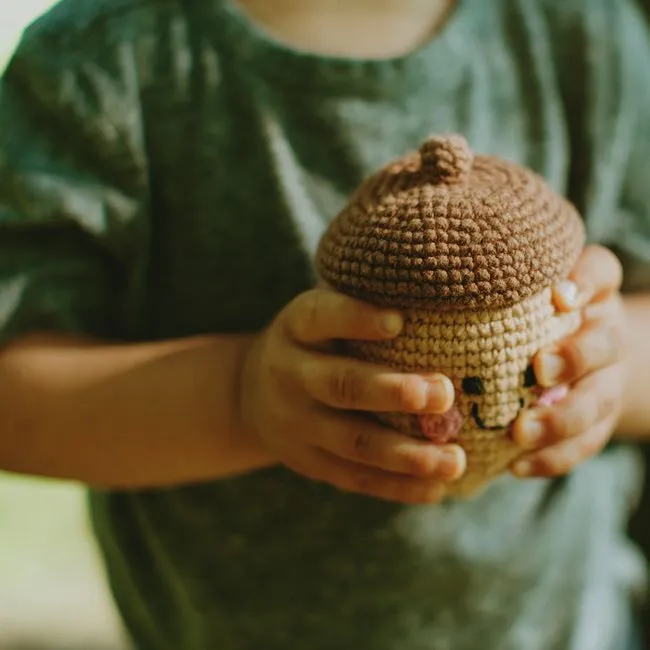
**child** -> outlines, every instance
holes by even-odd
[[[0,97],[0,329],[5,346],[0,358],[0,468],[72,479],[92,485],[92,516],[117,604],[139,650],[353,649],[374,650],[617,650],[634,644],[633,600],[642,572],[623,532],[641,484],[635,452],[623,444],[607,445],[614,428],[629,437],[649,435],[650,409],[644,377],[649,364],[650,279],[650,37],[632,0],[357,0],[347,3],[330,0],[65,0],[28,30],[3,79]],[[335,355],[332,340],[396,336],[402,318],[314,287],[313,252],[325,226],[368,172],[415,147],[431,132],[462,132],[477,152],[498,154],[534,168],[578,205],[593,240],[617,251],[638,294],[621,299],[619,261],[604,248],[589,247],[557,299],[561,308],[584,309],[585,328],[536,360],[540,382],[573,382],[569,398],[555,408],[530,412],[517,423],[515,436],[526,453],[509,474],[472,501],[442,501],[445,484],[463,473],[463,451],[406,438],[372,424],[358,412],[382,410],[445,412],[454,398],[447,378],[404,376]]]

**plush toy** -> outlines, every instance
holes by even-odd
[[[517,165],[489,156],[474,156],[462,136],[452,135],[429,138],[418,151],[386,166],[366,180],[323,235],[317,254],[317,268],[323,280],[333,289],[380,306],[400,309],[406,320],[402,335],[388,342],[350,342],[349,353],[407,372],[446,374],[453,382],[457,393],[454,407],[442,416],[384,413],[376,415],[386,423],[409,435],[426,438],[438,443],[456,442],[466,450],[468,464],[466,474],[451,486],[451,496],[468,497],[504,471],[521,452],[510,438],[510,427],[522,409],[539,402],[549,404],[563,397],[563,388],[544,391],[537,386],[531,361],[537,351],[577,330],[579,313],[557,313],[552,302],[552,287],[569,273],[584,246],[584,227],[574,207],[550,188],[541,177]]]

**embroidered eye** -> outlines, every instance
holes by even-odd
[[[483,395],[485,391],[484,385],[482,379],[479,377],[467,377],[462,380],[462,389],[466,394],[475,395]]]
[[[523,385],[524,388],[531,388],[537,385],[537,382],[534,369],[532,364],[529,364],[524,372],[524,376]]]

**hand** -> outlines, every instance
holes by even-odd
[[[568,281],[559,285],[555,293],[556,308],[565,311],[582,309],[583,321],[580,331],[549,349],[541,351],[533,361],[538,384],[547,387],[566,383],[571,387],[567,397],[552,407],[531,409],[520,416],[513,427],[513,437],[527,452],[514,463],[513,472],[519,476],[555,476],[569,473],[579,464],[602,450],[611,438],[621,412],[625,374],[624,354],[625,322],[622,300],[619,292],[622,279],[621,264],[612,253],[598,245],[585,248]]]
[[[399,334],[404,322],[398,313],[380,310],[327,289],[315,289],[299,296],[281,313],[253,345],[244,364],[241,387],[242,421],[283,464],[310,479],[326,482],[340,489],[395,501],[415,503],[436,502],[444,496],[444,483],[459,477],[465,469],[465,455],[456,445],[436,446],[430,442],[413,439],[382,426],[361,412],[384,412],[443,413],[452,406],[454,398],[453,383],[442,375],[419,376],[407,374],[336,354],[335,343],[342,340],[374,340],[391,339]]]

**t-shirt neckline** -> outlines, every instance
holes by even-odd
[[[219,27],[228,31],[232,45],[232,55],[250,70],[262,70],[278,81],[299,87],[306,92],[317,90],[321,92],[345,92],[349,90],[361,94],[365,92],[397,93],[405,91],[405,84],[410,86],[419,79],[431,82],[431,65],[445,66],[441,77],[451,79],[457,71],[459,75],[466,61],[468,31],[466,26],[476,0],[459,0],[441,28],[423,44],[406,54],[383,58],[350,58],[324,54],[298,49],[274,37],[246,14],[245,10],[230,0],[219,0],[220,16]]]

